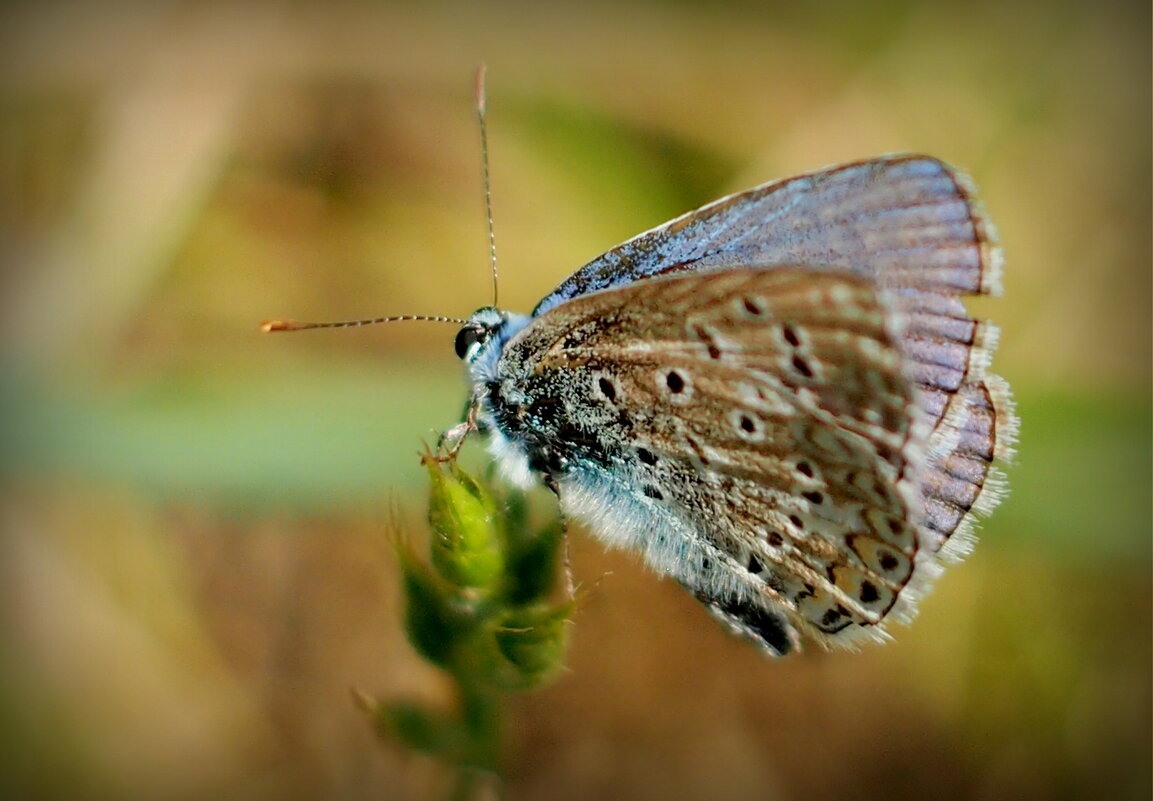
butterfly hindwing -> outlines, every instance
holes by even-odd
[[[768,623],[782,616],[819,640],[849,639],[886,618],[916,570],[920,538],[914,502],[924,437],[897,339],[899,321],[870,282],[844,272],[780,267],[739,269],[645,281],[573,299],[534,321],[505,347],[505,376],[522,376],[524,397],[551,399],[524,413],[540,451],[579,454],[575,471],[557,464],[556,487],[566,510],[612,542],[641,550],[654,568],[678,578],[732,624],[777,633]],[[776,634],[769,648],[781,652],[783,641]]]
[[[895,155],[846,164],[763,185],[718,200],[631,239],[580,268],[537,305],[536,315],[581,295],[655,277],[755,265],[774,270],[782,265],[841,270],[868,280],[905,321],[899,340],[908,375],[916,385],[916,403],[934,433],[928,450],[944,459],[957,448],[960,430],[988,412],[1001,422],[982,448],[1009,454],[1016,426],[1007,389],[996,376],[984,381],[996,339],[995,328],[972,318],[961,300],[962,296],[1000,293],[1001,257],[994,232],[966,177],[938,159],[919,155]],[[943,542],[955,531],[965,531],[971,518],[965,509],[937,518]],[[969,474],[978,493],[983,493],[993,460],[986,461],[984,469]],[[991,486],[982,509],[991,510],[1000,494]],[[991,398],[985,411],[972,406],[982,393]],[[995,388],[990,397],[982,388],[987,383]]]

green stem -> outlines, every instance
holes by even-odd
[[[470,739],[470,749],[469,762],[478,769],[493,773],[499,773],[499,760],[501,733],[501,699],[497,692],[482,687],[465,677],[457,676],[461,705],[462,721]]]
[[[456,767],[451,797],[452,801],[479,801],[483,799],[496,799],[502,796],[499,769],[501,733],[501,694],[486,689],[466,676],[456,675],[460,704],[461,719],[469,739],[469,754]]]

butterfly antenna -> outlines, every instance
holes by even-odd
[[[292,331],[327,328],[346,328],[366,326],[384,323],[412,321],[463,324],[468,321],[460,318],[441,316],[415,315],[401,315],[399,316],[381,317],[358,320],[327,322],[301,322],[293,320],[276,319],[264,321],[260,326],[261,332]]]
[[[476,96],[476,106],[481,148],[483,191],[488,234],[493,290],[493,307],[498,307],[498,281],[497,256],[492,206],[486,116],[486,65],[482,62],[477,70],[475,90]]]
[[[483,61],[477,69],[475,87],[476,107],[480,137],[484,200],[488,234],[493,290],[493,307],[498,305],[498,281],[497,258],[491,196],[486,116],[486,93],[485,89],[486,67]],[[259,329],[263,332],[288,331],[328,328],[349,328],[386,323],[412,321],[463,324],[468,321],[461,318],[441,316],[413,315],[400,315],[359,320],[324,322],[303,322],[292,320],[273,319],[262,322]]]

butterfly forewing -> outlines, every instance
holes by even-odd
[[[974,201],[967,180],[934,157],[901,155],[847,164],[760,186],[716,201],[629,240],[582,267],[538,304],[537,314],[579,295],[657,275],[752,265],[800,265],[838,268],[865,277],[882,286],[942,295],[981,294],[999,292],[999,260],[989,226]]]

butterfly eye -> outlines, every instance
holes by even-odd
[[[488,330],[474,324],[468,324],[461,328],[455,339],[455,352],[461,360],[468,360],[488,337]]]

